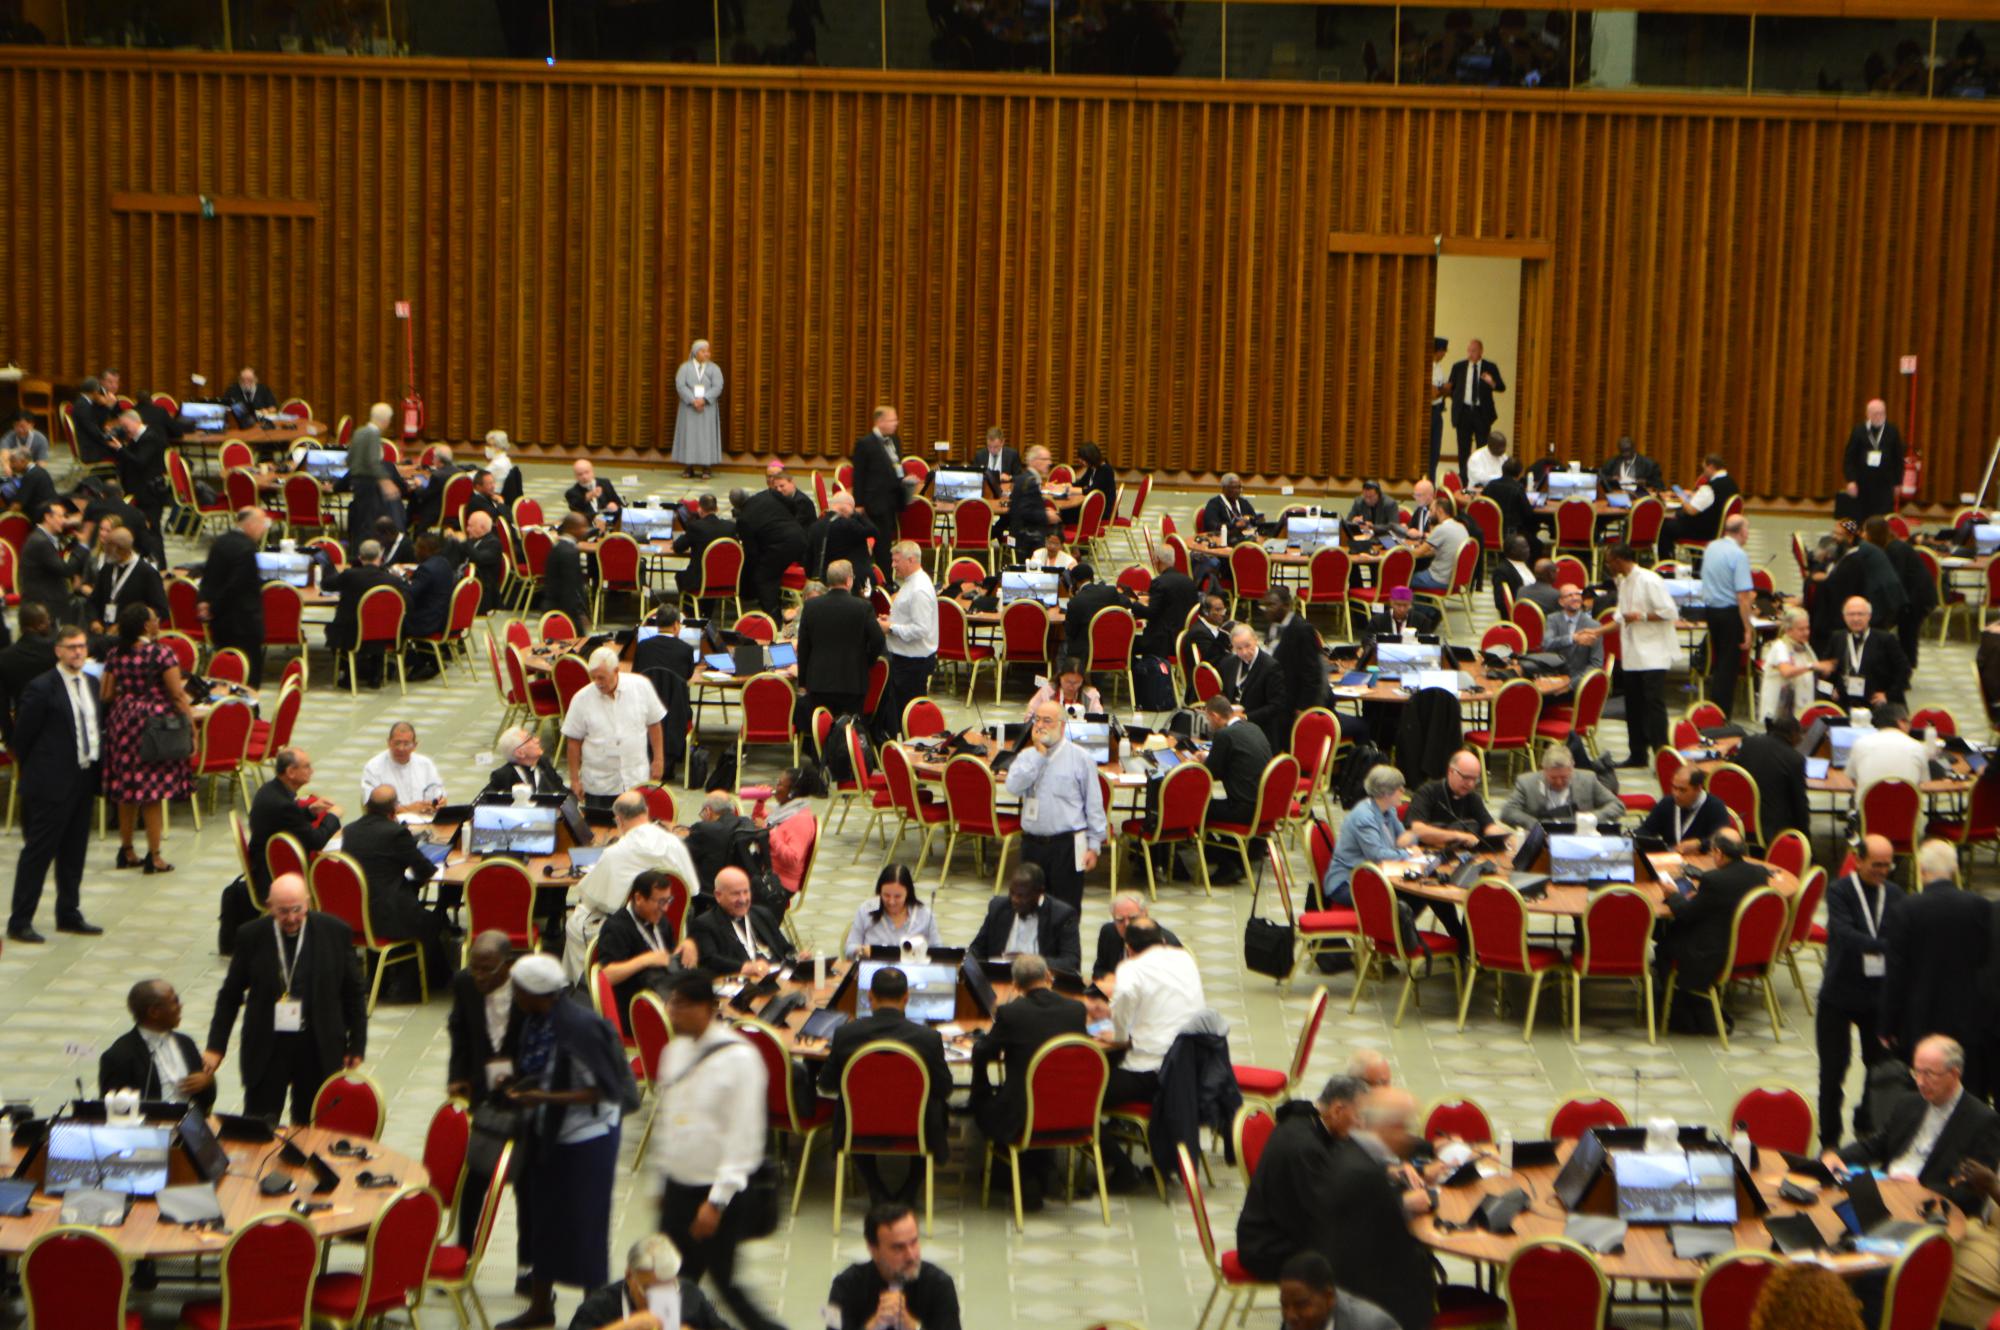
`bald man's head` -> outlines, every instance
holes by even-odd
[[[304,878],[298,874],[283,874],[273,879],[267,894],[267,907],[282,931],[289,935],[296,935],[304,924],[308,907],[309,898]]]

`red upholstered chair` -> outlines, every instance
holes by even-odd
[[[534,950],[538,944],[537,928],[534,918],[535,882],[522,862],[504,855],[483,858],[466,879],[464,886],[467,937],[476,937],[483,931],[496,930],[506,933],[512,950],[525,952]]]
[[[255,455],[248,443],[237,439],[224,440],[218,455],[218,466],[225,473],[243,469],[255,468]]]
[[[1989,767],[1974,784],[1964,818],[1932,818],[1927,825],[1925,836],[1947,840],[1958,846],[1963,857],[1982,844],[2000,854],[2000,772]]]
[[[1520,600],[1515,602],[1510,612],[1510,620],[1523,632],[1529,652],[1540,650],[1546,633],[1546,617],[1540,605],[1530,600]]]
[[[241,685],[247,684],[249,669],[248,658],[240,648],[228,647],[214,652],[211,656],[205,672],[206,677],[216,681]]]
[[[461,514],[473,490],[474,476],[468,472],[460,472],[453,475],[447,480],[443,493],[441,508],[441,519],[444,523],[456,526],[460,523]]]
[[[542,507],[537,500],[524,496],[515,500],[512,509],[513,523],[518,528],[541,527],[546,524]]]
[[[755,676],[747,681],[742,691],[741,719],[736,740],[736,777],[738,790],[743,789],[744,749],[750,745],[776,745],[788,747],[793,765],[798,761],[800,736],[791,724],[797,693],[791,680],[783,674],[768,672]]]
[[[924,1176],[924,1214],[926,1231],[931,1232],[935,1163],[926,1129],[926,1114],[932,1093],[949,1093],[950,1087],[932,1087],[928,1069],[911,1046],[880,1039],[860,1046],[842,1070],[839,1101],[842,1106],[842,1133],[836,1155],[835,1193],[832,1217],[833,1231],[838,1234],[847,1157],[852,1154],[896,1154],[921,1159]]]
[[[247,782],[243,778],[242,767],[247,753],[253,718],[249,703],[239,698],[229,698],[213,706],[208,715],[197,720],[191,768],[197,782],[203,777],[209,778],[210,812],[215,809],[215,784],[222,779],[234,780],[248,806]],[[199,795],[191,791],[190,806],[198,831],[200,826]]]
[[[1343,636],[1352,636],[1352,622],[1349,597],[1352,567],[1352,558],[1346,550],[1336,546],[1327,546],[1314,551],[1309,563],[1307,584],[1300,592],[1301,602],[1310,608],[1329,607],[1338,611]]]
[[[1815,941],[1813,918],[1827,890],[1828,878],[1825,868],[1813,866],[1801,881],[1799,890],[1788,902],[1789,913],[1782,955],[1809,1016],[1813,1014],[1812,1002],[1798,965],[1799,954]],[[1817,941],[1823,946],[1825,939],[1823,928]]]
[[[1334,816],[1330,788],[1336,748],[1339,740],[1339,721],[1326,707],[1313,707],[1299,712],[1294,718],[1289,750],[1299,762],[1299,775],[1295,799],[1302,820],[1309,815],[1315,802],[1319,803],[1330,821]]]
[[[219,1257],[220,1297],[183,1303],[178,1324],[186,1330],[298,1330],[308,1324],[313,1276],[319,1259],[319,1241],[308,1221],[281,1210],[250,1218],[232,1236]]]
[[[1882,1330],[1928,1330],[1939,1323],[1954,1269],[1953,1241],[1942,1227],[1932,1227],[1912,1239],[1892,1265],[1883,1297]]]
[[[1578,942],[1571,955],[1573,998],[1573,1038],[1581,1043],[1581,1006],[1583,982],[1605,979],[1633,984],[1640,994],[1640,1012],[1651,1044],[1656,1040],[1656,1022],[1649,962],[1655,921],[1651,898],[1630,887],[1612,887],[1593,894],[1585,909]]]
[[[675,799],[671,791],[663,785],[648,785],[639,787],[647,805],[650,819],[667,827],[677,823]]]
[[[1474,1100],[1461,1098],[1437,1101],[1426,1113],[1422,1129],[1423,1138],[1430,1142],[1451,1138],[1475,1145],[1494,1141],[1494,1133],[1489,1117]]]
[[[297,648],[299,661],[306,661],[308,654],[303,618],[304,614],[303,600],[299,590],[283,582],[266,582],[261,589],[264,624],[264,645]]]
[[[268,838],[265,847],[265,857],[269,881],[291,873],[306,878],[309,868],[309,857],[296,837],[287,832],[278,832]]]
[[[551,610],[544,613],[538,621],[535,634],[543,644],[571,642],[580,636],[576,623],[567,612]]]
[[[1323,1021],[1328,999],[1328,989],[1315,985],[1289,1067],[1281,1068],[1236,1064],[1232,1068],[1239,1090],[1245,1099],[1263,1102],[1273,1110],[1291,1096],[1303,1077]]]
[[[1665,517],[1664,505],[1658,498],[1649,496],[1634,502],[1627,516],[1627,533],[1626,542],[1641,550],[1656,545]]]
[[[312,475],[305,473],[294,473],[285,478],[281,491],[286,533],[294,535],[305,530],[324,530],[332,526],[325,511],[324,492],[319,481]]]
[[[1279,753],[1268,762],[1260,780],[1258,803],[1253,820],[1249,823],[1206,820],[1203,829],[1204,838],[1234,844],[1241,857],[1245,879],[1255,879],[1249,843],[1256,839],[1272,839],[1277,836],[1282,822],[1289,816],[1298,783],[1299,762],[1290,754]]]
[[[1119,572],[1116,579],[1117,587],[1136,596],[1143,596],[1148,592],[1153,574],[1146,568],[1136,565],[1129,565]]]
[[[380,1088],[372,1078],[358,1070],[335,1072],[324,1082],[315,1095],[312,1110],[312,1126],[339,1134],[378,1139],[382,1136],[386,1121],[386,1102]]]
[[[905,738],[910,740],[930,738],[944,734],[949,727],[942,710],[936,702],[926,697],[912,698],[905,706],[902,721],[902,732]]]
[[[1491,624],[1481,637],[1479,648],[1482,653],[1493,650],[1497,646],[1502,646],[1517,655],[1525,653],[1528,649],[1526,634],[1518,624],[1504,621]]]
[[[1730,949],[1719,978],[1703,992],[1711,1003],[1720,1040],[1726,1050],[1729,1046],[1722,999],[1726,986],[1733,982],[1752,982],[1761,989],[1776,1039],[1782,1039],[1782,1020],[1770,974],[1785,942],[1790,915],[1784,898],[1770,888],[1757,888],[1739,902],[1732,923]],[[1676,966],[1669,971],[1664,1009],[1671,1011],[1678,974]]]
[[[993,1155],[1005,1150],[1013,1180],[1014,1209],[1017,1232],[1025,1229],[1021,1197],[1020,1155],[1030,1149],[1089,1149],[1097,1181],[1103,1223],[1111,1223],[1100,1148],[1100,1116],[1110,1067],[1101,1046],[1088,1036],[1070,1035],[1050,1040],[1034,1053],[1025,1071],[1026,1103],[1022,1128],[1016,1136],[1004,1141],[990,1141],[982,1153],[981,1206],[987,1203]]]
[[[1048,640],[1050,623],[1047,608],[1037,600],[1017,600],[1005,606],[1001,613],[1001,628],[999,652],[995,674],[995,701],[1000,701],[1007,666],[1024,664],[1046,666],[1049,662]]]
[[[1860,835],[1879,834],[1888,837],[1898,857],[1913,855],[1922,812],[1922,797],[1917,786],[1896,778],[1887,778],[1875,782],[1861,793],[1859,804]]]
[[[894,810],[899,820],[895,836],[888,846],[886,859],[892,860],[906,832],[914,825],[921,830],[920,852],[916,867],[920,871],[927,860],[929,846],[936,826],[948,820],[950,811],[948,803],[932,800],[918,783],[909,750],[900,743],[890,742],[881,749],[882,773],[887,783],[888,806]]]
[[[1270,555],[1259,545],[1252,542],[1234,546],[1229,555],[1235,597],[1233,614],[1239,618],[1244,617],[1247,607],[1260,600],[1270,588]]]
[[[594,963],[595,945],[594,939],[589,954],[592,959],[585,977],[585,987],[593,1011],[614,1028],[627,1055],[634,1080],[642,1080],[644,1073],[640,1061],[638,1044],[629,1032],[626,1015],[617,1008],[614,986],[601,965]]]
[[[311,1301],[313,1318],[350,1330],[356,1330],[390,1312],[410,1309],[420,1300],[437,1244],[443,1206],[437,1193],[429,1188],[404,1188],[386,1203],[367,1232],[362,1271],[321,1275],[313,1284]],[[505,1190],[497,1185],[491,1191]]]
[[[1464,906],[1470,946],[1466,978],[1460,993],[1458,1028],[1463,1030],[1477,977],[1482,969],[1496,974],[1496,1016],[1505,990],[1497,975],[1518,974],[1531,980],[1523,1039],[1530,1043],[1543,979],[1553,972],[1560,992],[1564,978],[1562,952],[1556,947],[1528,943],[1526,908],[1519,891],[1503,879],[1483,879],[1474,883]]]
[[[1340,941],[1350,949],[1356,949],[1359,930],[1359,917],[1351,907],[1328,906],[1322,909],[1301,911],[1296,922],[1305,956],[1315,955],[1333,941]],[[1307,846],[1315,883],[1324,882],[1337,841],[1337,834],[1329,822],[1314,818],[1308,826]],[[1273,863],[1278,863],[1282,857],[1274,854]]]
[[[1387,551],[1376,565],[1376,580],[1372,586],[1350,588],[1349,599],[1361,601],[1372,609],[1378,604],[1386,609],[1391,592],[1398,587],[1407,587],[1414,572],[1414,555],[1409,547],[1399,545]]]
[[[966,703],[970,705],[979,667],[994,660],[995,653],[992,647],[975,645],[971,642],[965,609],[961,603],[947,596],[941,596],[938,601],[939,648],[938,661],[966,666]]]
[[[1760,793],[1755,778],[1742,767],[1724,761],[1709,772],[1708,793],[1722,801],[1739,818],[1748,841],[1758,844],[1764,843],[1759,828],[1759,807]]]
[[[199,657],[198,638],[176,630],[161,632],[157,640],[171,650],[184,677],[194,673]]]
[[[1573,1241],[1555,1236],[1532,1240],[1516,1250],[1502,1271],[1500,1284],[1511,1310],[1511,1324],[1528,1330],[1599,1330],[1606,1322],[1610,1293],[1609,1282],[1590,1251]]]
[[[1350,1002],[1350,1013],[1354,1011],[1377,958],[1400,967],[1404,980],[1393,1023],[1398,1026],[1419,980],[1429,977],[1434,960],[1442,959],[1450,964],[1456,998],[1461,979],[1457,942],[1447,934],[1419,930],[1414,938],[1423,948],[1414,958],[1406,948],[1394,894],[1383,874],[1371,864],[1357,866],[1349,881],[1364,952],[1356,967],[1356,980]]]
[[[739,594],[739,583],[745,556],[741,543],[734,538],[724,537],[712,541],[702,552],[700,585],[696,591],[682,596],[684,611],[697,612],[702,601],[729,601],[740,618],[742,607]]]
[[[420,1001],[428,1001],[427,961],[420,939],[382,937],[374,931],[363,873],[355,861],[343,854],[326,852],[313,857],[308,884],[316,908],[340,918],[350,926],[355,946],[375,962],[367,1011],[372,1014],[386,969],[395,964],[415,960],[419,975]]]
[[[309,421],[314,419],[313,409],[306,399],[295,397],[286,400],[279,408],[279,414],[297,419]]]
[[[1573,733],[1593,756],[1598,754],[1595,736],[1609,692],[1610,676],[1605,669],[1592,669],[1574,682],[1571,704],[1561,706],[1543,706],[1536,730],[1537,738],[1566,741]]]
[[[811,1102],[802,1106],[797,1101],[789,1056],[779,1034],[771,1027],[753,1019],[746,1018],[738,1022],[738,1029],[764,1059],[767,1075],[767,1117],[770,1130],[782,1134],[801,1137],[801,1152],[797,1167],[791,1214],[796,1217],[814,1140],[831,1125],[835,1106],[831,1100],[814,1096]]]
[[[941,547],[941,553],[966,554],[982,561],[992,558],[994,512],[990,503],[981,496],[959,501],[952,515],[952,533],[949,543]],[[947,576],[947,583],[955,585],[958,579]]]
[[[874,717],[887,687],[889,669],[886,657],[878,657],[870,667],[864,697],[861,714],[866,717]],[[878,587],[875,594],[881,594]]]
[[[912,499],[899,515],[897,540],[911,542],[919,547],[921,564],[923,553],[936,551],[939,547],[935,526],[935,511],[930,499],[919,496]]]
[[[1200,842],[1210,799],[1212,778],[1206,768],[1196,763],[1183,763],[1170,769],[1160,784],[1156,816],[1126,819],[1120,829],[1121,838],[1136,843],[1146,869],[1150,899],[1157,899],[1157,877],[1151,852],[1156,845]],[[1206,895],[1212,895],[1205,854],[1194,856]]]
[[[1276,1285],[1259,1281],[1243,1265],[1235,1248],[1218,1251],[1197,1168],[1184,1143],[1177,1145],[1180,1178],[1189,1203],[1203,1255],[1212,1277],[1212,1287],[1196,1325],[1196,1330],[1205,1330],[1219,1295],[1223,1297],[1221,1324],[1226,1325],[1240,1307],[1245,1321],[1260,1291],[1276,1292]]]
[[[1694,1294],[1695,1330],[1748,1330],[1754,1306],[1766,1280],[1783,1263],[1781,1258],[1768,1252],[1737,1248],[1723,1255],[1710,1264],[1697,1283]]]
[[[471,1323],[466,1303],[468,1298],[482,1326],[491,1324],[475,1284],[510,1178],[514,1142],[508,1141],[501,1147],[488,1188],[483,1199],[470,1249],[451,1242],[441,1243],[434,1251],[425,1288],[439,1290],[451,1298],[462,1330],[469,1330]]]
[[[1813,860],[1810,842],[1804,833],[1795,829],[1786,829],[1772,838],[1764,855],[1766,862],[1801,879]]]
[[[1125,682],[1128,700],[1135,702],[1135,688],[1132,675],[1134,648],[1137,635],[1137,621],[1132,611],[1121,606],[1107,606],[1093,615],[1087,629],[1089,649],[1086,671],[1091,674],[1111,674],[1121,676]],[[1101,499],[1102,491],[1095,494]]]
[[[997,812],[997,780],[990,767],[977,757],[962,753],[949,759],[944,770],[945,803],[950,831],[940,873],[939,886],[946,882],[959,836],[994,839],[998,844],[994,876],[994,894],[1002,892],[1009,844],[1021,836],[1020,816]]]
[[[761,611],[749,611],[738,617],[733,630],[756,642],[767,645],[775,641],[777,636],[777,626],[770,616]]]
[[[658,1088],[655,1082],[664,1052],[671,1041],[672,1034],[664,1000],[657,993],[647,990],[635,995],[627,1014],[628,1026],[639,1051],[635,1060],[640,1070],[639,1083],[645,1094],[655,1095]],[[657,1112],[649,1112],[632,1165],[636,1171],[645,1158],[646,1147]]]
[[[1263,1151],[1276,1125],[1271,1111],[1266,1107],[1246,1103],[1238,1108],[1232,1126],[1232,1139],[1235,1157],[1243,1176],[1246,1188],[1253,1179]]]
[[[126,1311],[131,1269],[117,1245],[96,1229],[64,1225],[49,1229],[30,1243],[18,1264],[28,1325],[49,1330],[140,1330],[140,1314]]]
[[[1589,572],[1584,562],[1572,556],[1564,555],[1556,559],[1556,585],[1573,585],[1581,587],[1589,584],[1590,580]]]
[[[1627,1115],[1617,1101],[1597,1096],[1568,1098],[1551,1116],[1547,1129],[1548,1137],[1557,1140],[1572,1140],[1597,1127],[1622,1127],[1628,1125]]]
[[[469,673],[477,675],[469,645],[472,629],[478,618],[483,589],[476,577],[468,575],[461,578],[453,587],[445,630],[411,638],[412,644],[434,656],[441,676],[446,672],[450,653],[454,653],[466,664]]]
[[[399,693],[407,696],[407,679],[404,661],[402,632],[407,602],[396,587],[378,586],[364,592],[357,610],[356,642],[345,651],[351,695],[358,696],[357,654],[361,648],[373,644],[382,644],[387,653],[385,661],[394,661],[399,677]]]
[[[1542,695],[1532,681],[1518,678],[1506,681],[1492,700],[1489,726],[1466,729],[1463,734],[1464,745],[1480,754],[1482,791],[1490,791],[1490,773],[1495,757],[1505,753],[1530,758],[1540,719]]]
[[[1196,665],[1194,675],[1194,688],[1196,699],[1203,701],[1224,691],[1219,669],[1210,662],[1204,661]]]
[[[1811,1153],[1816,1133],[1816,1115],[1812,1102],[1798,1090],[1786,1085],[1766,1084],[1753,1087],[1742,1094],[1731,1109],[1728,1125],[1743,1124],[1753,1143],[1761,1149],[1775,1149],[1796,1154]]]
[[[1568,498],[1558,505],[1555,516],[1555,548],[1558,553],[1579,554],[1594,567],[1597,559],[1594,502],[1581,498]]]
[[[455,1232],[455,1218],[465,1178],[471,1131],[471,1115],[465,1101],[448,1098],[434,1113],[426,1131],[422,1159],[432,1187],[438,1192],[444,1207],[445,1233]]]
[[[608,592],[627,592],[635,597],[635,613],[643,614],[645,593],[641,580],[642,560],[639,543],[629,534],[615,532],[601,539],[597,550],[598,578],[595,586],[592,616],[594,621],[602,622],[604,598]]]

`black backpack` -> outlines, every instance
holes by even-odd
[[[733,863],[744,870],[750,878],[753,905],[765,907],[775,917],[783,916],[790,903],[790,893],[786,891],[772,864],[768,827],[757,827],[744,817],[732,837],[731,858]]]
[[[1372,743],[1362,742],[1351,747],[1340,762],[1336,795],[1342,809],[1350,809],[1366,798],[1365,781],[1368,772],[1376,766],[1388,763],[1388,756]]]

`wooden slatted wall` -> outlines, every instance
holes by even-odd
[[[971,442],[991,422],[1064,453],[1094,438],[1125,468],[1314,479],[1414,475],[1422,436],[1433,266],[1426,255],[1329,254],[1331,232],[1540,240],[1554,247],[1523,308],[1547,307],[1546,375],[1511,370],[1522,446],[1596,455],[1627,429],[1681,477],[1712,447],[1729,454],[1750,493],[1822,500],[1832,489],[1839,443],[1871,390],[1905,415],[1897,355],[1922,357],[1919,437],[1931,453],[1934,496],[1973,486],[2000,419],[1997,198],[2000,194],[2000,121],[1989,108],[1848,102],[1466,93],[731,71],[19,51],[0,75],[0,131],[22,151],[14,186],[0,200],[0,357],[65,381],[114,363],[134,386],[178,389],[195,369],[219,381],[245,360],[329,417],[402,392],[404,355],[392,301],[416,302],[419,376],[435,436],[462,440],[499,426],[526,444],[638,457],[662,454],[672,435],[671,376],[694,336],[709,336],[730,380],[723,415],[731,450],[840,456],[880,401],[900,406],[908,439]],[[112,195],[191,196],[200,191],[248,210],[218,218],[111,207]],[[258,216],[273,201],[308,205],[305,216]]]

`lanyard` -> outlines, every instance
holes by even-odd
[[[139,562],[137,555],[128,560],[114,576],[112,580],[108,601],[110,605],[115,606],[123,587],[129,579]]]
[[[1675,837],[1676,843],[1686,839],[1685,829],[1705,803],[1706,796],[1704,793],[1694,806],[1686,811],[1686,819],[1683,818],[1683,811],[1677,803],[1674,806],[1675,830]]]
[[[1879,920],[1885,906],[1886,887],[1878,887],[1876,904],[1872,910],[1862,880],[1856,875],[1853,879],[1856,894],[1861,906],[1865,924],[1871,937],[1878,937]]]
[[[649,925],[639,919],[628,904],[627,911],[635,925],[644,937],[651,942],[653,950],[666,950],[665,946],[659,933],[657,925]]]
[[[1865,649],[1870,633],[1864,632],[1861,636],[1858,648],[1854,638],[1850,633],[1846,646],[1847,659],[1852,673],[1862,673],[1862,658],[1865,654]]]
[[[749,959],[758,959],[759,951],[750,917],[747,913],[742,919],[733,923],[731,928],[740,928],[738,936]]]
[[[289,999],[292,989],[292,982],[295,969],[295,961],[287,958],[283,944],[282,929],[274,918],[274,935],[284,986],[284,996]],[[302,949],[305,924],[302,924],[298,938],[298,945]]]

